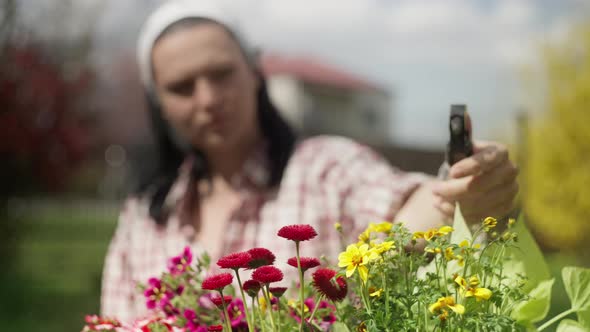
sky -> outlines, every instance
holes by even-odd
[[[560,40],[573,24],[585,18],[590,12],[590,1],[577,0],[303,0],[216,0],[224,3],[233,13],[248,40],[263,50],[292,55],[312,56],[378,83],[394,95],[390,139],[398,144],[442,148],[447,140],[447,120],[450,103],[466,103],[472,117],[475,137],[481,139],[511,140],[515,135],[515,115],[518,110],[537,111],[528,106],[527,90],[523,83],[521,71],[538,61],[540,44]],[[118,54],[133,54],[139,25],[159,0],[74,0],[80,11],[92,7],[99,15],[95,32],[98,64],[106,64]],[[27,1],[41,7],[52,0]]]

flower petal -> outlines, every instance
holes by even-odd
[[[368,278],[368,268],[365,266],[359,266],[358,271],[359,269],[359,274],[364,283],[366,283]]]

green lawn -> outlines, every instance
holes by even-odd
[[[98,313],[101,272],[103,259],[116,222],[115,214],[92,215],[81,211],[74,212],[57,209],[41,215],[27,215],[18,219],[20,239],[13,249],[16,256],[11,268],[0,273],[0,293],[3,299],[0,310],[0,331],[44,331],[49,332],[80,331],[86,313]]]

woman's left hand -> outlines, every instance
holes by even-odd
[[[435,207],[451,219],[454,213],[455,202],[459,202],[463,216],[469,222],[479,222],[484,218],[490,216],[498,218],[506,216],[513,208],[514,199],[520,189],[517,182],[518,168],[510,161],[507,148],[501,144],[493,142],[475,142],[473,155],[458,162],[449,169],[449,179],[445,181],[440,181],[433,186],[433,192],[436,198]]]

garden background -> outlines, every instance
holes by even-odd
[[[261,16],[259,22],[242,21],[262,49],[289,55],[307,54],[381,84],[391,98],[388,136],[378,139],[370,138],[370,130],[349,135],[379,149],[394,165],[434,173],[442,158],[446,139],[448,106],[457,101],[467,103],[473,118],[476,137],[507,142],[521,170],[519,204],[557,279],[549,318],[569,305],[558,275],[563,265],[590,266],[590,28],[590,7],[582,1],[412,1],[322,2],[303,9],[294,4],[244,0],[231,3],[245,17],[253,11]],[[133,163],[150,145],[144,102],[133,58],[134,40],[142,20],[159,1],[130,1],[4,0],[0,3],[0,290],[0,326],[7,331],[78,331],[85,313],[98,313],[102,263],[123,197],[134,181]],[[302,20],[315,21],[313,15],[330,16],[333,28],[297,23]],[[278,24],[271,35],[255,24]],[[309,37],[307,28],[321,31],[320,37]],[[324,127],[313,127],[313,133],[332,132]]]

